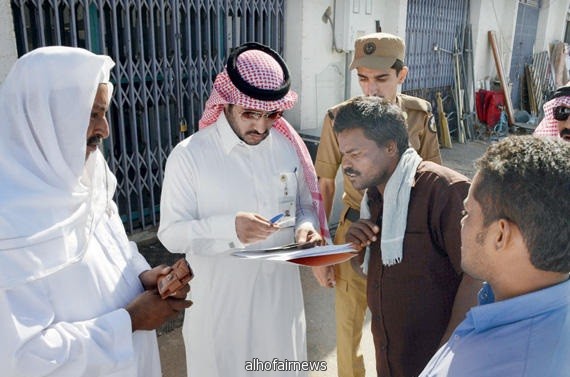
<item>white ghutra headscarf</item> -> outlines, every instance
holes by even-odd
[[[85,161],[87,128],[98,85],[109,81],[110,69],[115,65],[111,59],[79,48],[61,47],[47,47],[37,49],[23,56],[16,62],[0,88],[0,289],[7,289],[51,274],[81,259],[95,226],[112,200],[116,182],[100,151],[93,152]]]

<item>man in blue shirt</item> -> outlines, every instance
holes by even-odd
[[[491,146],[477,163],[478,169],[464,204],[465,210],[462,222],[462,267],[468,274],[487,282],[479,294],[480,305],[471,309],[448,341],[432,358],[419,377],[459,376],[463,377],[546,376],[570,376],[570,212],[570,145],[560,140],[551,140],[526,136],[508,138]]]

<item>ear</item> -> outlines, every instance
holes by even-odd
[[[224,114],[225,114],[227,118],[228,114],[231,114],[231,105],[229,104],[225,104],[223,107]]]
[[[408,67],[406,66],[404,66],[401,70],[398,76],[398,84],[402,84],[405,80],[407,76],[408,72]]]
[[[504,219],[497,220],[496,230],[498,231],[494,235],[495,249],[502,257],[507,258],[506,263],[512,264],[525,263],[532,264],[530,260],[530,254],[519,227],[516,224]]]
[[[398,153],[398,149],[395,141],[393,140],[389,140],[386,144],[385,146],[389,156],[396,156]]]
[[[505,219],[499,219],[496,223],[496,232],[494,235],[494,242],[496,251],[506,250],[507,248],[511,248],[516,240],[514,239],[521,233],[516,229],[516,225]]]

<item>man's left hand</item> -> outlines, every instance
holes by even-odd
[[[301,243],[312,242],[316,246],[320,246],[325,244],[324,240],[321,235],[314,230],[313,228],[302,227],[296,230],[295,238],[297,243]]]
[[[138,276],[145,290],[152,290],[157,288],[157,281],[159,276],[163,275],[167,275],[172,269],[171,267],[163,264],[155,267],[149,270],[144,271]]]

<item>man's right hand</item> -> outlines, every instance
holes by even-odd
[[[312,268],[313,274],[318,282],[322,287],[326,287],[333,288],[336,284],[335,274],[333,266],[316,266]]]
[[[375,223],[369,220],[364,219],[360,219],[360,220],[352,224],[348,230],[346,236],[346,242],[350,242],[358,251],[364,248],[377,240],[377,234],[379,233],[380,229]]]
[[[239,240],[244,244],[248,244],[266,239],[275,232],[280,229],[277,225],[270,223],[269,220],[258,214],[254,213],[238,212],[235,219],[236,232]]]
[[[125,307],[131,318],[132,327],[132,331],[141,330],[152,330],[156,329],[169,319],[174,317],[180,312],[192,305],[192,301],[188,300],[171,297],[164,299],[161,298],[157,290],[146,290],[138,296]]]

